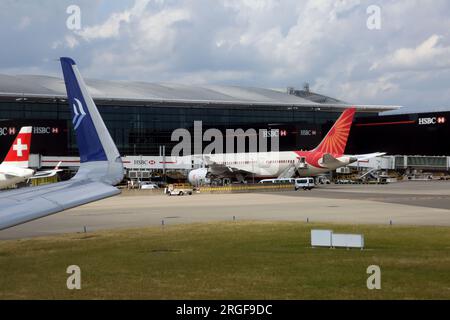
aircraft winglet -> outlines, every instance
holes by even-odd
[[[118,151],[91,97],[74,61],[69,58],[60,58],[67,90],[69,105],[71,109],[74,128],[76,133],[81,161],[80,167],[77,173],[72,179],[57,183],[8,191],[0,193],[0,230],[4,229],[84,204],[119,194],[120,190],[113,186],[122,180],[124,171],[121,159]]]
[[[123,178],[123,167],[120,155],[104,123],[80,73],[74,61],[71,58],[63,57],[60,59],[63,72],[68,98],[69,105],[71,110],[73,127],[76,133],[77,142],[80,156],[80,169],[74,178],[84,177],[85,175],[94,176],[101,180],[110,184],[118,184]]]

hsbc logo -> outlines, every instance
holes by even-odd
[[[0,130],[0,136],[2,136],[15,135],[16,133],[16,129],[13,127],[1,127]]]
[[[33,133],[36,134],[49,134],[50,132],[50,128],[48,127],[33,127]]]
[[[147,160],[141,159],[143,160],[139,159],[140,160],[136,159],[134,160],[133,161],[133,165],[138,166],[155,165],[156,163],[156,161],[154,160]]]
[[[33,134],[57,134],[60,132],[60,128],[56,127],[38,127],[34,126],[33,129]],[[7,136],[16,135],[17,131],[15,127],[0,127],[0,136]]]
[[[443,124],[446,122],[446,118],[442,116],[438,116],[440,117],[433,117],[419,118],[418,120],[418,124],[421,125],[430,125]]]
[[[285,130],[276,129],[272,129],[270,130],[262,130],[263,134],[263,137],[266,138],[279,137],[283,137],[287,136],[287,131]]]
[[[313,130],[304,129],[300,130],[300,135],[303,136],[315,136],[317,134],[316,130]]]
[[[279,137],[279,130],[277,129],[273,129],[269,130],[263,130],[263,136],[266,138],[275,137]]]
[[[33,127],[33,134],[58,134],[59,132],[59,128],[55,127]]]

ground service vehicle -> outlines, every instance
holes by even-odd
[[[280,179],[264,179],[260,181],[259,182],[259,183],[266,184],[287,184],[292,183],[292,185],[295,181],[295,179],[293,178],[284,178]]]
[[[149,182],[141,182],[140,187],[140,189],[157,189],[159,188],[155,183]]]
[[[174,195],[179,195],[181,196],[186,194],[188,195],[192,195],[193,193],[193,187],[189,185],[185,184],[169,184],[169,185],[166,190],[166,192],[169,196]]]
[[[306,177],[308,178],[299,178],[295,179],[295,190],[303,189],[304,190],[310,190],[315,187],[315,185],[314,178],[310,177]]]

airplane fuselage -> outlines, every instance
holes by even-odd
[[[356,109],[354,108],[347,108],[340,116],[317,147],[309,151],[265,152],[243,153],[216,154],[204,155],[201,156],[206,167],[192,170],[189,172],[188,179],[192,184],[200,184],[205,183],[207,179],[213,178],[235,178],[242,182],[246,177],[265,178],[291,178],[297,176],[314,176],[328,172],[347,165],[356,161],[381,155],[384,153],[377,153],[362,155],[349,156],[344,154],[351,126]]]
[[[5,188],[24,181],[31,177],[35,171],[27,168],[23,168],[12,166],[2,164],[0,167],[0,189]]]
[[[209,161],[217,164],[251,173],[251,176],[258,178],[265,178],[278,177],[291,167],[296,167],[298,176],[313,176],[334,170],[339,167],[347,165],[353,162],[351,156],[333,154],[331,155],[342,163],[329,165],[324,164],[323,159],[324,153],[312,151],[287,151],[285,152],[267,152],[245,153],[212,154],[207,156]],[[222,176],[227,176],[227,171],[221,173]],[[232,176],[234,173],[230,171],[228,175]]]

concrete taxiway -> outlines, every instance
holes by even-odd
[[[431,181],[429,182],[402,182],[385,185],[333,185],[321,186],[311,191],[292,191],[259,193],[215,194],[195,194],[191,196],[169,197],[165,195],[130,195],[126,193],[66,211],[5,230],[0,231],[0,239],[13,239],[83,231],[86,225],[87,231],[105,229],[139,227],[164,224],[165,227],[178,223],[185,223],[219,221],[231,221],[234,217],[239,220],[253,220],[304,221],[355,224],[387,224],[391,221],[395,224],[407,225],[450,226],[450,181]]]

